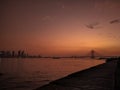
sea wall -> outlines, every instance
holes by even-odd
[[[111,61],[111,58],[109,62],[107,59],[107,62],[103,64],[89,68],[90,69],[83,70],[69,75],[61,79],[57,80],[54,81],[49,83],[49,84],[43,86],[36,89],[34,90],[120,90],[120,84],[119,86],[120,77],[119,79],[120,75],[120,61],[117,59],[112,59]]]

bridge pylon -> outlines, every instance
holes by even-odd
[[[95,51],[93,50],[91,50],[91,58],[94,59],[95,57]]]

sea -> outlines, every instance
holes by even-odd
[[[100,64],[105,63],[105,61],[103,60],[99,60],[87,58],[86,59],[80,58],[75,59],[71,58],[63,59],[64,58],[60,59],[44,58],[0,58],[0,90],[32,90],[36,88],[40,87],[51,82],[52,81],[65,77],[70,74],[86,69]]]

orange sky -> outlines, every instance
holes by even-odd
[[[97,51],[106,55],[120,55],[120,22],[120,14],[119,10],[120,6],[120,1],[118,0],[64,0],[16,0],[5,0],[7,1],[1,0],[0,9],[0,10],[2,14],[0,17],[1,18],[0,25],[1,25],[0,30],[0,50],[16,50],[23,49],[27,51],[29,53],[38,53],[44,55],[77,55],[87,53],[91,50],[94,49]],[[117,18],[117,22],[111,23],[109,22],[116,20]]]

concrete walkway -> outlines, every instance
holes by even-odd
[[[73,74],[69,75],[68,76],[58,80],[52,82],[47,85],[41,87],[36,89],[37,90],[115,90],[114,86],[115,87],[114,83],[115,85],[115,74],[117,63],[117,61],[111,61],[109,62],[108,62],[104,64],[99,65],[86,70],[81,71]]]

